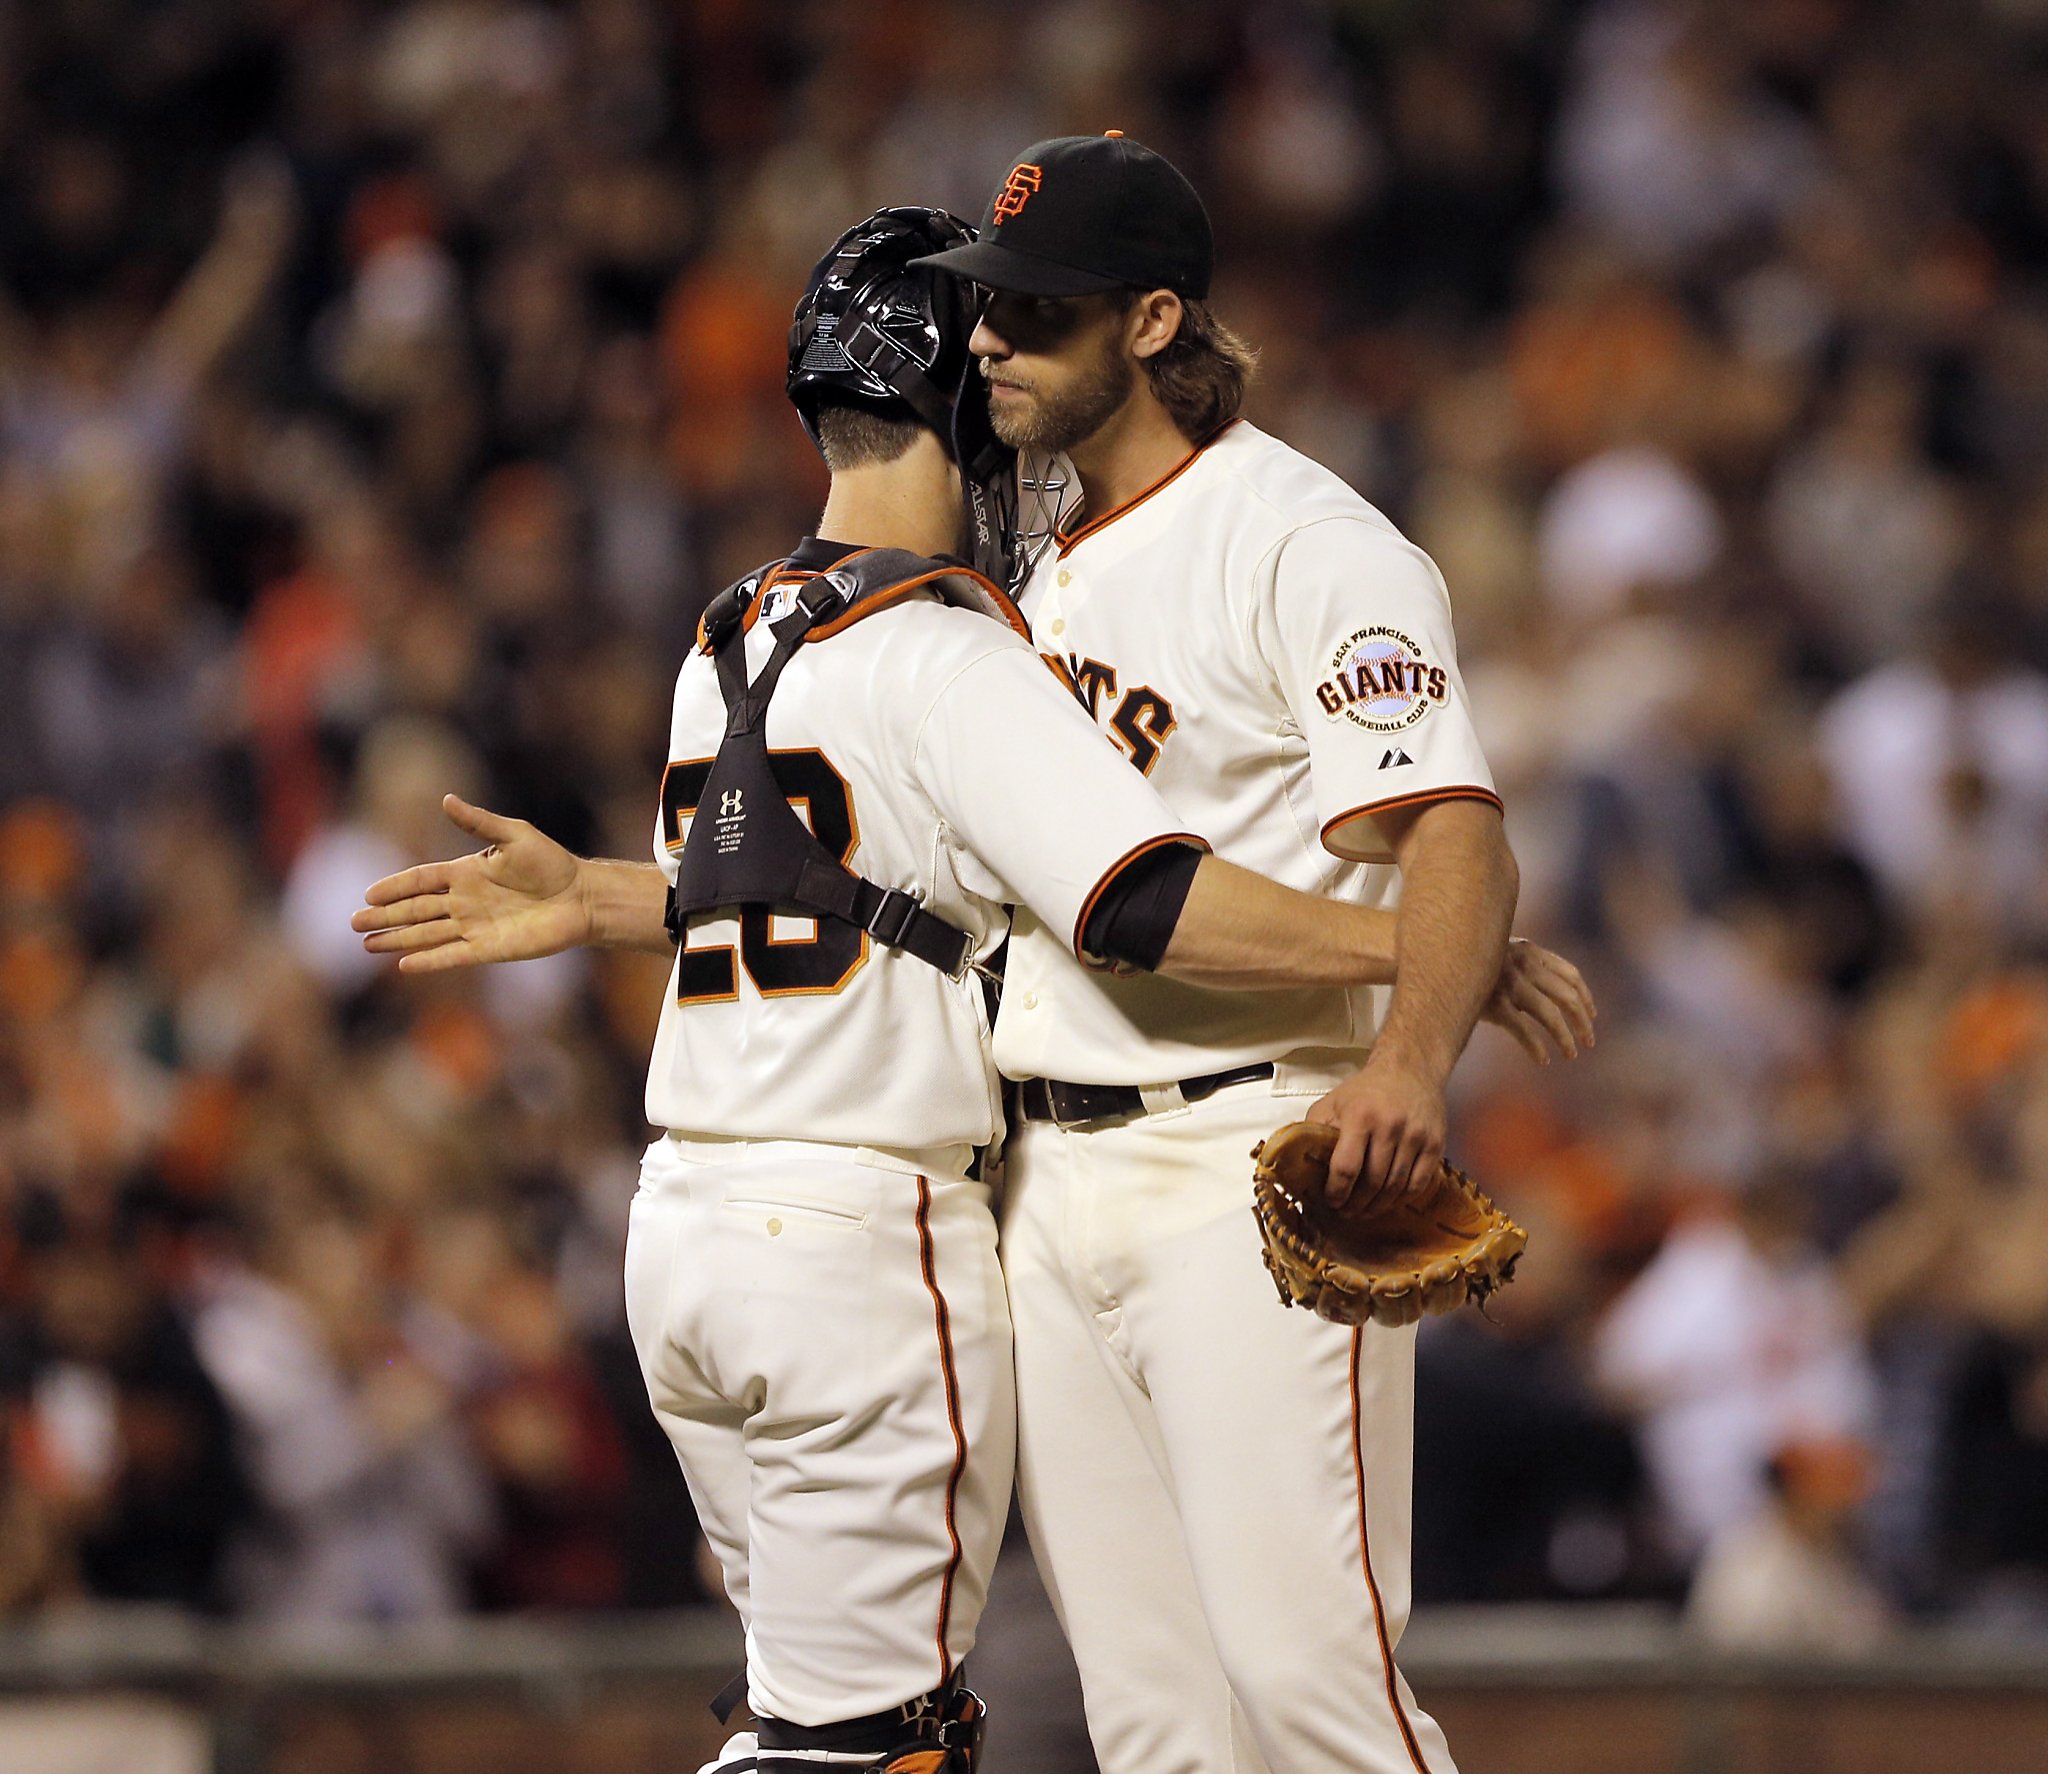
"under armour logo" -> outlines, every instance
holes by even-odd
[[[1020,212],[1031,196],[1041,188],[1042,168],[1035,164],[1021,163],[1012,169],[1004,187],[997,197],[993,207],[994,221],[999,224]]]
[[[1403,749],[1395,748],[1385,752],[1378,767],[1381,770],[1413,764],[1414,760],[1407,755]]]
[[[743,810],[743,791],[735,788],[721,792],[720,807],[721,816],[728,819],[739,817]]]

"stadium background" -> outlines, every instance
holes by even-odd
[[[272,1628],[674,1608],[704,1600],[687,1500],[638,1392],[616,1282],[660,967],[613,955],[402,985],[346,929],[362,885],[403,861],[458,848],[436,805],[451,786],[596,853],[645,851],[674,664],[704,597],[811,525],[824,482],[780,395],[787,309],[821,246],[879,202],[939,202],[971,216],[1024,142],[1116,126],[1174,156],[1207,195],[1220,235],[1219,309],[1265,352],[1253,417],[1347,476],[1435,555],[1452,586],[1466,673],[1524,869],[1521,927],[1582,961],[1605,1009],[1595,1055],[1538,1073],[1483,1031],[1456,1079],[1455,1152],[1531,1225],[1535,1254],[1496,1314],[1429,1325],[1421,1345],[1415,1574],[1419,1603],[1654,1603],[1737,1652],[1867,1655],[1928,1626],[2048,1634],[2048,92],[2043,0],[1345,0],[771,4],[732,0],[13,0],[0,6],[0,1614],[34,1628],[145,1604]]]

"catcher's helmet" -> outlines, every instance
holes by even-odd
[[[1014,573],[1015,457],[995,437],[988,417],[986,388],[967,347],[979,314],[972,285],[911,261],[974,240],[974,230],[943,210],[907,206],[883,209],[846,231],[816,266],[793,313],[786,389],[815,445],[819,445],[818,412],[826,403],[908,409],[938,435],[959,467],[969,509],[976,567],[1007,590]]]

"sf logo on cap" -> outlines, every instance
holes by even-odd
[[[1020,212],[1032,194],[1039,190],[1043,176],[1041,167],[1028,163],[1020,163],[1012,169],[1004,187],[997,197],[994,206],[994,217],[998,224]]]

